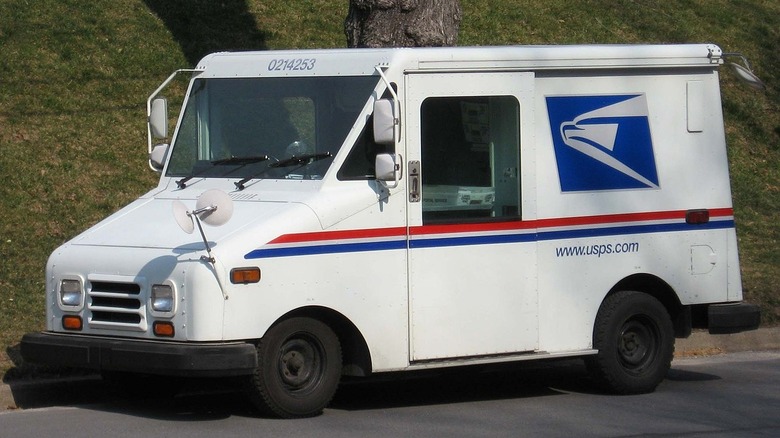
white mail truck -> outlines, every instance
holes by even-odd
[[[341,377],[535,359],[583,357],[596,383],[610,392],[625,394],[654,391],[670,367],[676,337],[687,337],[695,327],[722,334],[754,329],[759,326],[759,309],[743,300],[719,86],[719,69],[727,56],[716,45],[694,44],[319,50],[218,53],[207,56],[194,68],[177,72],[191,77],[176,127],[169,136],[164,82],[148,100],[150,166],[162,174],[156,188],[53,251],[46,268],[46,331],[25,335],[21,353],[29,362],[166,376],[237,376],[244,380],[251,400],[263,411],[286,418],[318,415],[333,397]],[[745,77],[750,68],[736,68]]]

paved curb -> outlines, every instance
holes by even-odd
[[[725,335],[710,335],[706,331],[694,332],[689,338],[676,340],[676,357],[681,357],[750,351],[780,350],[780,327],[769,327],[747,332]]]
[[[56,405],[58,399],[62,399],[64,395],[68,398],[61,403],[72,404],[81,400],[94,400],[94,393],[99,393],[102,383],[98,376],[80,376],[76,377],[55,379],[27,380],[0,384],[0,412],[17,409]],[[728,335],[711,335],[704,331],[694,332],[689,338],[676,340],[676,349],[675,358],[692,357],[748,351],[780,350],[780,327],[770,327],[748,332]]]

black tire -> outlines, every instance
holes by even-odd
[[[332,399],[339,384],[342,363],[340,343],[336,335],[326,324],[314,319],[298,317],[286,320],[271,328],[257,345],[257,353],[258,367],[251,379],[249,387],[249,398],[262,413],[285,418],[299,418],[319,415]]]
[[[632,291],[620,291],[607,297],[601,305],[596,318],[593,337],[594,348],[599,353],[586,359],[589,371],[598,384],[609,392],[620,394],[636,394],[653,392],[665,377],[670,367],[674,351],[674,332],[670,316],[665,307],[656,299],[648,294]]]

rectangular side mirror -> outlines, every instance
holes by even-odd
[[[149,161],[152,167],[156,171],[162,171],[165,161],[168,150],[169,144],[158,144],[153,147],[152,151],[149,156]]]
[[[374,140],[376,143],[384,145],[394,145],[396,141],[395,134],[396,119],[394,113],[394,108],[393,101],[389,99],[378,99],[374,104],[373,120]]]
[[[149,123],[152,135],[156,138],[166,138],[168,129],[168,119],[167,100],[163,97],[155,98],[151,103],[151,107],[148,124]]]
[[[376,178],[378,181],[389,182],[393,182],[397,185],[400,179],[401,171],[400,156],[396,154],[383,153],[381,154],[377,154],[375,161],[375,166]]]

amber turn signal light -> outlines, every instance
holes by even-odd
[[[261,272],[259,268],[255,267],[247,267],[245,268],[235,268],[231,270],[230,275],[231,283],[236,284],[245,284],[256,283],[260,281],[261,277]]]
[[[153,325],[153,331],[156,336],[163,337],[173,337],[175,334],[173,323],[166,321],[155,321]]]
[[[62,325],[64,329],[78,331],[82,330],[83,326],[83,322],[81,317],[76,315],[67,315],[62,317]]]

